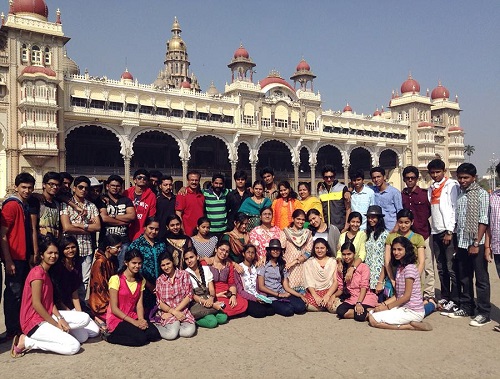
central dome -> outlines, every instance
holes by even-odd
[[[31,14],[37,18],[41,18],[47,21],[48,13],[48,8],[44,0],[14,0],[11,5],[9,13],[16,14]]]
[[[420,86],[418,82],[414,79],[412,77],[410,73],[408,77],[408,78],[401,86],[401,92],[402,94],[409,93],[414,93],[412,92],[419,93],[420,91]]]

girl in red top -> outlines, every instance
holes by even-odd
[[[146,320],[144,316],[143,297],[143,293],[145,286],[145,280],[140,273],[143,259],[140,251],[136,249],[131,249],[126,252],[124,259],[124,264],[118,271],[117,275],[113,275],[109,281],[110,302],[107,311],[107,323],[109,334],[106,339],[109,343],[130,346],[142,346],[154,341],[160,340],[161,336],[154,325]]]
[[[51,237],[44,237],[38,242],[39,252],[36,258],[39,264],[32,269],[28,275],[24,287],[21,305],[20,321],[23,334],[15,337],[12,344],[11,356],[15,358],[21,357],[28,351],[32,349],[38,349],[66,355],[76,354],[80,349],[80,342],[71,334],[72,330],[86,328],[92,320],[86,313],[75,311],[59,311],[54,304],[53,289],[52,282],[48,274],[49,269],[57,262],[59,254],[58,247]]]

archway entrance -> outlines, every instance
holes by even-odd
[[[207,177],[211,178],[214,173],[223,173],[227,178],[231,178],[231,167],[229,161],[227,145],[221,139],[211,136],[204,136],[195,139],[191,144],[190,149],[191,157],[189,163],[189,169],[193,169],[199,171],[203,177]]]
[[[124,176],[124,163],[120,153],[120,144],[117,136],[110,131],[94,125],[90,125],[76,128],[68,134],[65,141],[66,149],[66,170],[73,175],[78,175],[95,176],[100,179],[104,179],[113,174]]]
[[[336,178],[342,181],[344,177],[344,174],[342,161],[342,157],[341,153],[339,149],[333,146],[329,145],[325,145],[318,150],[317,157],[317,161],[316,176],[321,178],[321,172],[324,166],[329,165],[334,167],[336,171]]]
[[[166,175],[182,177],[182,166],[180,158],[180,152],[179,147],[175,139],[171,136],[165,133],[158,131],[152,131],[141,134],[137,137],[133,144],[133,148],[134,154],[131,161],[131,170],[132,172],[140,168],[144,168],[148,170],[157,170]]]
[[[352,150],[350,154],[350,162],[349,171],[352,171],[360,169],[364,171],[365,177],[369,176],[369,171],[371,168],[371,156],[369,151],[361,147],[359,147]]]
[[[290,151],[286,145],[282,142],[273,140],[263,143],[260,147],[258,153],[257,175],[259,176],[259,170],[265,167],[270,167],[274,169],[276,181],[286,180],[293,181],[294,174],[292,162],[292,157]]]

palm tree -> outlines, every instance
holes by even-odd
[[[469,164],[470,162],[470,158],[473,153],[474,155],[475,149],[476,148],[472,145],[466,145],[464,148],[464,152],[469,158]]]

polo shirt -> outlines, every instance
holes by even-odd
[[[194,191],[189,187],[186,188],[186,193],[183,195],[178,194],[176,197],[175,210],[182,213],[182,221],[184,233],[189,236],[194,236],[196,227],[198,219],[204,215],[204,206],[205,198],[203,194],[198,191]]]
[[[211,224],[210,227],[210,231],[213,233],[221,233],[227,231],[227,219],[226,198],[229,192],[229,189],[223,189],[219,195],[214,192],[212,188],[202,191],[205,198],[205,212]]]
[[[375,196],[374,192],[371,188],[366,185],[364,185],[359,193],[354,189],[351,194],[351,212],[354,211],[358,212],[362,214],[362,223],[360,229],[365,231],[366,225],[367,220],[365,216],[368,210],[368,206],[375,205]]]

